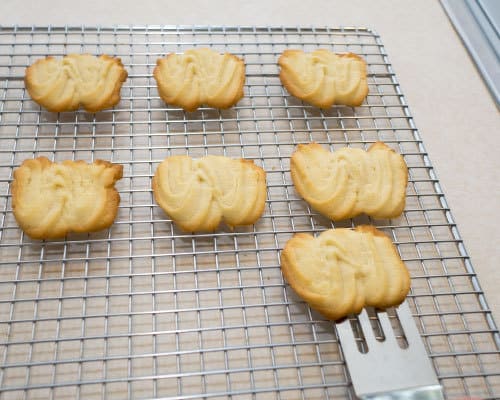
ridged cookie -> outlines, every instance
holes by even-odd
[[[193,159],[187,156],[173,156],[165,159],[158,167],[153,178],[152,185],[155,199],[162,209],[185,231],[212,231],[223,221],[231,227],[239,225],[250,225],[257,221],[264,211],[266,195],[266,183],[264,170],[256,165],[251,161],[242,159],[233,159],[222,156],[206,156],[199,159]]]
[[[243,89],[245,78],[245,68],[243,60],[229,53],[220,54],[208,48],[189,49],[183,54],[170,53],[166,57],[157,60],[157,65],[154,70],[154,76],[156,80],[160,97],[168,104],[179,106],[188,111],[194,111],[204,103],[210,107],[223,109],[228,108],[237,103],[243,96]]]
[[[34,159],[25,160],[19,168],[14,171],[14,179],[11,186],[13,213],[21,229],[29,236],[35,239],[50,239],[63,237],[70,232],[91,232],[105,229],[112,224],[116,216],[120,199],[118,192],[114,187],[115,182],[122,177],[123,166],[99,160],[89,164],[83,161],[64,161],[60,163],[54,163],[44,157]]]
[[[398,216],[402,213],[405,206],[405,195],[408,178],[408,171],[404,158],[382,142],[376,142],[366,151],[356,148],[342,148],[331,153],[317,143],[300,144],[291,157],[291,174],[294,185],[298,193],[309,203],[312,208],[334,221],[351,218],[363,213],[376,218],[393,218]]]
[[[385,234],[373,227],[364,225],[353,229],[341,228],[324,231],[317,237],[302,233],[295,234],[286,244],[281,254],[281,269],[286,280],[298,295],[310,305],[328,319],[337,320],[351,314],[359,313],[363,307],[370,306],[383,309],[398,305],[403,302],[410,289],[410,279],[408,271],[391,241]]]
[[[284,50],[277,63],[281,66],[280,76],[281,82],[290,94],[320,108],[327,108],[335,104],[354,106],[360,106],[368,93],[368,87],[366,77],[366,63],[362,58],[353,53],[337,54],[325,49],[320,49],[308,54],[300,50]]]
[[[38,60],[26,69],[25,80],[25,85],[32,99],[40,105],[52,112],[74,111],[81,106],[88,112],[95,112],[112,107],[120,101],[120,90],[128,75],[119,58],[114,58],[107,55],[102,55],[98,57],[88,54],[71,54],[60,59],[49,56],[43,59]]]

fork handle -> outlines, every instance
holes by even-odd
[[[444,400],[442,389],[440,385],[434,385],[432,386],[420,387],[396,391],[370,394],[359,397],[363,400]]]

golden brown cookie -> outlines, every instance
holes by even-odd
[[[368,87],[366,77],[366,62],[359,56],[353,53],[337,54],[325,49],[321,49],[308,53],[298,50],[289,50],[283,52],[278,61],[281,68],[280,75],[281,82],[290,94],[320,108],[327,108],[335,104],[354,106],[360,106],[368,93]]]
[[[83,161],[64,161],[60,163],[54,163],[44,157],[33,159],[25,160],[22,164],[14,173],[14,179],[11,185],[13,213],[21,229],[29,236],[35,239],[50,239],[63,237],[70,232],[76,232],[80,233],[98,231],[109,227],[113,222],[116,216],[120,199],[118,192],[114,187],[115,182],[122,177],[123,166],[99,160],[89,164]]]
[[[242,159],[233,159],[222,156],[206,156],[199,159],[193,159],[187,156],[173,156],[165,159],[157,168],[152,183],[155,199],[162,209],[185,231],[212,231],[223,221],[231,227],[239,225],[251,225],[259,219],[264,210],[266,195],[266,178],[264,170],[256,165],[251,161]]]
[[[326,230],[317,237],[302,233],[297,233],[287,242],[281,254],[281,269],[286,280],[298,295],[312,307],[329,319],[338,320],[350,314],[358,313],[367,306],[383,309],[398,305],[403,302],[410,289],[410,279],[408,271],[391,241],[385,234],[371,226],[363,225],[352,230],[345,228]]]
[[[342,148],[333,152],[328,151],[318,144],[314,143],[298,145],[297,149],[291,157],[291,176],[297,192],[309,203],[312,208],[334,221],[351,218],[363,213],[376,218],[393,218],[398,216],[402,213],[405,206],[405,195],[408,178],[408,171],[404,158],[382,142],[376,142],[366,151],[356,148]]]
[[[114,58],[107,55],[102,55],[98,57],[88,54],[71,54],[60,59],[49,56],[43,59],[38,60],[26,69],[25,80],[25,85],[32,99],[47,110],[55,112],[72,111],[78,109],[81,105],[87,112],[95,112],[112,107],[120,101],[120,90],[128,75],[119,58]]]
[[[154,76],[156,80],[160,97],[168,104],[182,107],[185,111],[194,111],[204,103],[210,107],[223,109],[231,107],[243,97],[243,89],[245,78],[245,68],[243,60],[229,53],[220,54],[208,48],[189,49],[183,54],[170,53],[166,57],[157,60],[157,65],[154,70]]]

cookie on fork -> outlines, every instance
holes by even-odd
[[[281,254],[281,269],[286,280],[296,293],[314,309],[330,320],[338,320],[350,314],[357,314],[366,306],[384,309],[401,304],[409,292],[410,286],[410,277],[407,269],[390,239],[381,231],[369,225],[362,225],[354,229],[342,228],[326,230],[316,237],[305,233],[298,233],[288,240]]]

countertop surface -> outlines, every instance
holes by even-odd
[[[85,25],[89,26],[134,25],[233,25],[329,27],[349,26],[368,27],[380,35],[427,151],[483,289],[497,325],[500,321],[500,270],[498,266],[500,235],[498,227],[500,185],[496,176],[500,166],[499,113],[486,87],[438,1],[432,0],[378,1],[294,1],[253,1],[249,2],[195,1],[170,2],[144,0],[139,2],[126,0],[119,2],[95,1],[80,2],[31,0],[3,0],[0,4],[0,24],[5,25]]]

